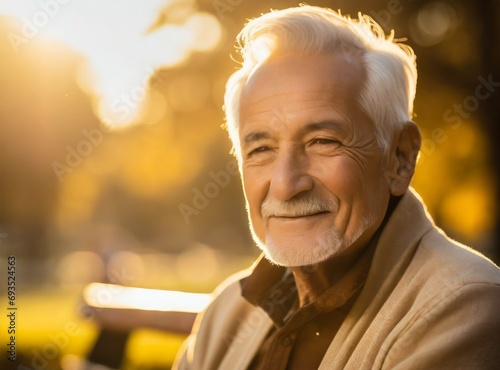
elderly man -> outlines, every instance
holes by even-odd
[[[225,102],[228,129],[239,164],[253,239],[264,253],[251,269],[231,278],[218,289],[216,298],[199,317],[174,367],[181,369],[273,370],[336,369],[500,369],[500,269],[483,256],[448,238],[433,223],[418,195],[410,188],[421,140],[419,129],[411,120],[416,82],[415,56],[409,47],[396,42],[366,15],[354,20],[327,9],[309,6],[268,13],[248,23],[239,36],[244,60],[242,67],[228,81]]]

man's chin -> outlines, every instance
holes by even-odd
[[[291,267],[307,266],[320,263],[332,257],[337,249],[335,245],[326,242],[316,245],[298,245],[296,246],[284,243],[280,244],[275,243],[272,239],[267,238],[264,245],[261,241],[258,244],[261,250],[265,253],[265,257],[272,263],[280,266]]]
[[[271,263],[275,265],[286,267],[292,267],[286,262],[288,261],[283,261],[280,259],[276,258],[276,256],[272,256],[267,250],[264,250],[264,257]]]

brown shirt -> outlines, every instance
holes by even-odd
[[[315,301],[298,309],[298,295],[293,275],[289,269],[273,265],[261,257],[251,275],[241,281],[242,293],[243,297],[251,303],[264,309],[273,321],[274,325],[271,329],[257,354],[247,370],[298,370],[317,369],[332,340],[357,297],[365,281],[369,268],[372,254],[371,247],[367,249],[355,264],[341,279],[336,282]]]

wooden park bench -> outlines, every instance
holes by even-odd
[[[86,368],[101,368],[119,369],[124,357],[126,345],[131,332],[137,329],[145,328],[186,335],[190,333],[197,313],[204,309],[212,298],[211,294],[197,293],[191,293],[153,289],[136,288],[110,284],[92,283],[85,287],[83,292],[84,310],[85,314],[91,317],[100,326],[100,331],[86,360],[88,364]]]

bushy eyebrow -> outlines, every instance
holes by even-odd
[[[337,121],[329,120],[325,120],[327,121],[313,122],[311,123],[306,125],[300,130],[302,135],[303,134],[304,134],[316,131],[327,130],[334,130],[338,131],[345,132],[345,125]]]
[[[258,131],[260,132],[252,132],[248,134],[244,137],[244,143],[247,145],[260,140],[263,139],[269,138],[269,134],[268,133],[263,131]]]

